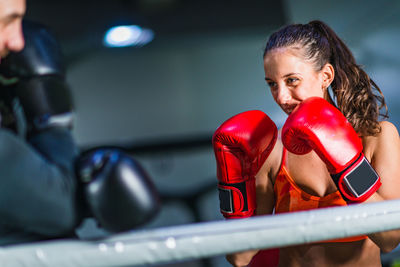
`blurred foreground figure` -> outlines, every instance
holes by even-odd
[[[0,109],[1,117],[0,140],[0,245],[11,244],[54,238],[73,236],[76,228],[85,217],[94,217],[105,230],[113,232],[126,231],[146,222],[159,210],[159,197],[151,181],[145,172],[135,160],[121,151],[101,148],[80,154],[71,131],[73,124],[73,105],[69,87],[65,79],[65,69],[59,44],[52,34],[42,25],[30,22],[23,22],[23,31],[25,46],[21,52],[10,52],[0,63]]]

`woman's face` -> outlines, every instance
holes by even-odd
[[[277,48],[272,50],[267,53],[264,59],[264,63],[265,79],[269,86],[273,97],[275,101],[282,109],[286,114],[290,114],[297,105],[302,101],[313,96],[324,97],[324,90],[330,84],[326,84],[326,74],[323,70],[319,71],[315,70],[311,62],[305,61],[301,56],[301,51],[295,48],[288,48]]]

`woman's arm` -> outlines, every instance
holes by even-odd
[[[400,198],[400,141],[398,132],[395,126],[391,123],[386,121],[380,123],[382,130],[377,137],[366,138],[368,139],[366,146],[371,145],[372,146],[371,153],[371,164],[380,176],[382,184],[378,191],[373,194],[365,203],[375,202]],[[389,252],[395,248],[400,242],[400,230],[392,230],[394,231],[389,231],[371,234],[369,236],[370,239],[379,246],[382,252]]]

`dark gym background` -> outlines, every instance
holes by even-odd
[[[284,1],[262,0],[247,1],[201,0],[186,1],[182,0],[28,0],[27,18],[41,22],[49,26],[60,40],[68,67],[68,79],[73,91],[76,107],[76,122],[74,133],[81,147],[86,148],[97,145],[117,145],[125,148],[143,164],[163,196],[164,204],[161,212],[147,228],[223,219],[218,210],[214,158],[211,146],[211,135],[221,122],[229,117],[244,110],[260,109],[267,113],[279,126],[286,120],[284,115],[273,101],[264,80],[262,60],[263,47],[270,33],[284,24],[296,22],[305,23],[314,19],[320,19],[328,23],[350,46],[358,61],[379,85],[385,94],[390,113],[390,120],[400,127],[400,106],[398,77],[400,70],[400,55],[398,47],[400,40],[400,2],[395,0],[387,1],[365,0],[352,1],[312,0],[288,0]],[[102,36],[108,27],[119,22],[138,24],[153,30],[155,35],[154,41],[142,47],[120,48],[102,48]],[[222,256],[210,259],[171,264],[162,266],[229,266]],[[82,235],[102,235],[89,223],[81,229]],[[383,263],[388,266],[396,251],[383,257]]]

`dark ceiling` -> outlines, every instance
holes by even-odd
[[[153,29],[157,37],[206,32],[217,32],[241,28],[271,26],[276,28],[286,22],[286,18],[282,1],[264,0],[245,1],[241,0],[214,0],[192,0],[80,0],[28,0],[26,18],[43,23],[51,28],[62,43],[95,41],[101,38],[107,27],[121,22],[138,23]]]

